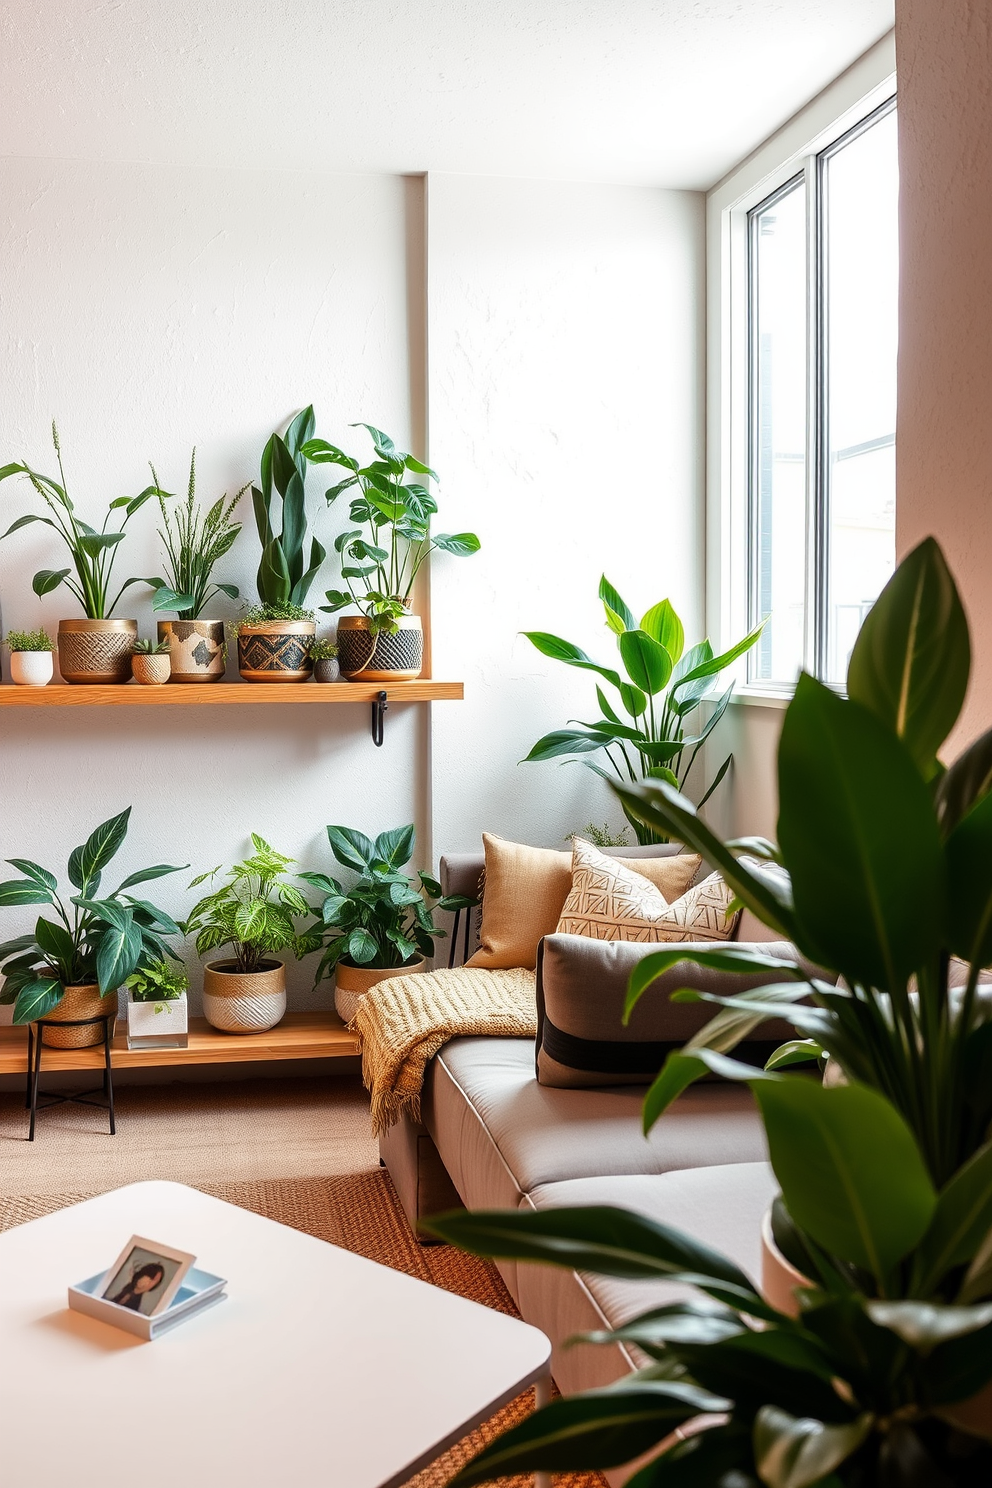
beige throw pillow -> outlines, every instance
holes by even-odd
[[[490,969],[535,968],[539,943],[544,935],[554,933],[572,886],[573,854],[563,851],[535,848],[483,833],[485,856],[485,880],[479,948],[466,964]],[[656,884],[666,899],[676,899],[683,895],[701,866],[698,854],[679,854],[666,857],[626,859],[634,877],[641,883]]]
[[[604,940],[651,942],[708,941],[730,939],[736,926],[737,914],[726,914],[733,894],[719,875],[714,873],[670,904],[660,891],[635,873],[627,863],[609,859],[588,843],[576,840],[573,851],[572,888],[563,907],[557,927],[558,932]]]

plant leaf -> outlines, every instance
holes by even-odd
[[[326,830],[332,851],[336,859],[344,865],[364,874],[377,854],[375,844],[366,835],[351,828],[328,825]]]
[[[620,629],[617,634],[636,629],[636,621],[632,612],[613,585],[602,575],[599,586],[598,595],[608,612],[612,612],[620,622]]]
[[[663,646],[676,664],[680,659],[684,649],[684,630],[681,620],[668,599],[666,598],[651,608],[642,618],[640,628]]]
[[[621,635],[618,642],[623,663],[631,681],[646,694],[653,696],[663,690],[669,681],[673,668],[672,659],[666,649],[643,630],[635,629]]]
[[[44,1017],[60,1002],[63,994],[62,984],[56,978],[46,977],[38,977],[22,986],[14,1003],[13,1020],[14,1024],[25,1024]]]
[[[54,893],[57,889],[57,878],[47,870],[30,860],[15,858],[6,861],[25,875]]]
[[[52,893],[45,887],[32,879],[9,880],[0,884],[0,907],[47,903],[52,903]]]
[[[775,1405],[765,1405],[757,1412],[754,1428],[754,1458],[761,1480],[769,1488],[809,1488],[820,1483],[858,1449],[869,1433],[875,1418],[868,1412],[849,1424],[827,1424],[811,1418],[797,1418]]]
[[[594,662],[577,646],[549,633],[537,632],[522,632],[542,654],[571,666],[594,671],[619,688],[621,684],[619,676],[616,671],[600,666]]]

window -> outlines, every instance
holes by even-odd
[[[807,157],[777,189],[747,211],[748,606],[751,623],[768,616],[766,628],[751,657],[749,681],[783,687],[792,684],[802,666],[838,687],[844,684],[849,655],[862,620],[895,567],[895,437],[898,262],[896,116],[891,99],[825,149]]]

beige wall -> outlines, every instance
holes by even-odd
[[[992,262],[992,0],[896,0],[901,184],[901,251],[899,397],[897,435],[897,539],[900,556],[930,532],[938,536],[958,580],[971,621],[974,657],[971,690],[957,735],[958,745],[992,724]]]

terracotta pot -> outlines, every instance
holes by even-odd
[[[96,985],[65,986],[62,999],[52,1011],[45,1015],[46,1021],[60,1022],[117,1014],[117,990],[103,996]],[[76,1049],[103,1044],[104,1026],[100,1023],[87,1026],[58,1029],[47,1027],[42,1030],[44,1047]]]
[[[105,685],[127,683],[131,678],[131,658],[138,629],[136,620],[107,620],[76,619],[60,621],[58,632],[59,667],[64,681],[73,684]]]
[[[238,632],[239,672],[244,680],[252,682],[306,682],[312,674],[312,665],[308,653],[308,642],[314,638],[316,630],[315,621],[269,621],[254,625],[241,625]]]
[[[338,660],[335,656],[334,658],[321,658],[313,663],[313,680],[317,683],[333,683],[340,680],[340,668]]]
[[[49,651],[35,651],[31,652],[12,652],[10,658],[11,679],[16,685],[33,686],[43,686],[51,682],[54,674],[54,662],[53,653]]]
[[[210,683],[222,681],[225,673],[227,651],[223,621],[217,620],[158,620],[158,641],[169,639],[172,683]]]
[[[339,962],[335,969],[335,1009],[346,1024],[351,1022],[357,1010],[358,999],[373,986],[387,979],[425,971],[426,962],[424,958],[417,959],[400,968],[375,968],[352,966]]]
[[[135,681],[144,685],[163,685],[169,681],[171,672],[171,662],[170,655],[166,653],[137,653],[132,656],[132,673]]]
[[[208,1022],[219,1031],[245,1034],[265,1031],[278,1023],[286,1012],[285,964],[274,958],[264,962],[258,971],[247,973],[238,970],[236,960],[209,962],[204,969],[203,996],[203,1012]]]
[[[369,631],[369,619],[365,616],[347,616],[338,620],[337,635],[340,671],[351,682],[412,680],[420,676],[423,665],[423,640],[422,623],[419,616],[407,615],[397,621],[399,628],[394,635],[382,630],[374,636]]]

